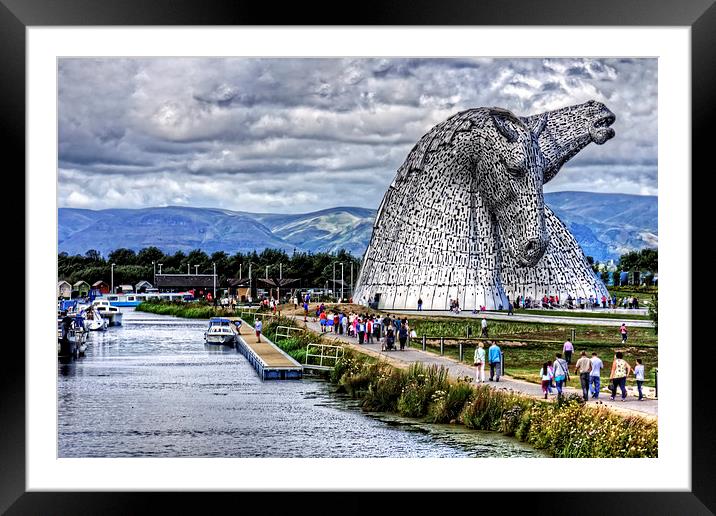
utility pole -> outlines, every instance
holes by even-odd
[[[340,262],[341,268],[341,302],[343,301],[344,295],[344,263],[342,262]]]
[[[159,267],[159,275],[163,274],[162,273],[161,270],[161,266],[162,268],[163,263],[159,263],[157,264]]]
[[[282,263],[279,263],[279,281],[277,287],[277,303],[280,302],[280,288],[282,277]]]
[[[152,261],[153,267],[153,288],[156,284],[156,262],[154,261]]]
[[[213,263],[213,297],[215,301],[216,299],[216,266],[215,262],[211,262]]]
[[[351,299],[353,296],[353,261],[351,261],[351,275],[350,294]]]
[[[116,263],[112,263],[111,266],[111,292],[114,293],[115,293],[114,288],[113,271],[115,264]]]
[[[336,281],[335,274],[335,266],[336,262],[333,262],[333,291],[332,293],[334,297],[335,295],[336,288],[335,281]]]
[[[198,265],[194,265],[195,269],[195,275],[198,275],[198,267],[199,267]]]
[[[187,264],[187,275],[190,275],[190,264]]]
[[[252,285],[251,272],[252,264],[250,261],[249,266],[249,273],[248,271],[249,277],[249,293],[248,297],[251,298],[252,298]]]
[[[239,278],[240,281],[242,278],[242,265],[240,262]]]

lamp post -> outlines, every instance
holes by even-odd
[[[214,262],[212,262],[213,266],[213,295],[215,301],[216,299],[216,263]]]
[[[111,292],[114,293],[114,287],[113,272],[113,268],[114,270],[115,263],[112,263],[111,266]]]
[[[152,261],[153,267],[153,284],[152,286],[154,287],[156,283],[156,262],[154,261]]]
[[[351,278],[350,289],[350,293],[351,299],[353,296],[353,261],[351,261]]]
[[[240,281],[242,278],[242,263],[240,263],[239,278]]]
[[[341,302],[343,301],[344,293],[344,266],[343,268],[344,263],[342,262],[340,262],[341,268]]]
[[[280,303],[280,288],[282,277],[282,263],[279,263],[279,280],[277,286],[277,303]]]
[[[157,263],[157,264],[159,267],[159,275],[163,274],[162,273],[161,270],[161,266],[162,268],[163,263]]]
[[[188,262],[187,267],[187,275],[190,275],[190,265]]]
[[[250,262],[249,265],[249,269],[248,273],[249,277],[249,290],[248,294],[249,302],[250,304],[252,300],[252,278],[251,280],[252,274],[252,262]]]
[[[198,265],[194,265],[195,271],[195,275],[198,275],[198,267],[199,267]]]
[[[333,294],[335,297],[335,290],[336,292],[335,283],[336,280],[335,275],[335,268],[336,262],[333,262]]]

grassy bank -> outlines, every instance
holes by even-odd
[[[407,370],[398,369],[382,361],[377,361],[348,350],[331,373],[331,380],[342,391],[361,401],[364,410],[398,413],[403,416],[421,418],[430,422],[463,424],[469,428],[497,431],[547,451],[555,457],[656,457],[658,452],[657,423],[637,416],[621,416],[605,409],[585,406],[577,397],[568,398],[559,403],[548,403],[510,392],[493,389],[487,386],[473,387],[469,378],[455,382],[449,381],[446,369],[415,363]]]
[[[178,317],[198,319],[207,319],[218,316],[228,316],[236,314],[233,310],[220,307],[215,307],[208,304],[196,302],[187,303],[183,302],[173,302],[162,300],[153,300],[140,303],[135,309],[139,311],[164,315],[169,315]]]

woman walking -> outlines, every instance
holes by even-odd
[[[558,394],[558,398],[562,398],[562,390],[565,383],[569,377],[569,367],[566,361],[562,357],[561,353],[557,353],[555,356],[556,358],[553,364],[555,379],[556,386]]]
[[[631,366],[623,359],[623,352],[617,352],[615,356],[615,360],[613,361],[610,376],[610,385],[611,395],[610,399],[614,402],[618,386],[620,388],[622,395],[621,400],[625,402],[626,396],[626,380],[628,375],[632,370]]]
[[[479,342],[475,350],[474,357],[474,365],[476,368],[476,375],[475,379],[476,383],[485,382],[485,365],[486,355],[483,342]]]

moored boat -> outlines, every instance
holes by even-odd
[[[62,357],[71,356],[78,357],[84,354],[87,346],[86,341],[87,332],[84,328],[84,324],[81,318],[77,321],[77,316],[63,315],[58,318],[58,356]]]
[[[206,344],[224,345],[235,346],[238,336],[238,332],[235,326],[230,319],[221,317],[214,317],[210,319],[208,328],[204,335]]]
[[[110,303],[107,299],[99,298],[93,301],[92,306],[95,311],[99,313],[101,317],[107,321],[109,326],[120,326],[122,323],[122,318],[123,314],[119,308],[110,304]]]
[[[106,330],[109,324],[108,320],[104,319],[99,312],[95,310],[93,306],[91,306],[82,313],[84,321],[84,329],[87,331],[102,331]]]

